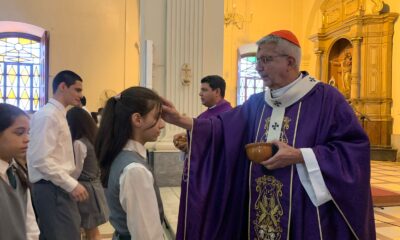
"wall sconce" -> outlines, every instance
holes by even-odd
[[[236,4],[233,4],[232,8],[232,12],[229,12],[228,9],[224,15],[224,23],[227,28],[230,25],[234,26],[240,30],[243,29],[245,23],[250,23],[252,20],[252,14],[250,14],[250,16],[247,20],[245,16],[236,12]]]

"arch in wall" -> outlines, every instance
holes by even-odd
[[[38,37],[41,38],[45,32],[45,29],[42,28],[37,26],[26,23],[10,21],[0,21],[0,32],[18,32],[30,34]]]
[[[327,80],[329,84],[335,87],[348,99],[350,98],[351,78],[352,56],[352,44],[350,40],[346,38],[342,37],[337,39],[329,48],[328,53],[328,78]]]
[[[15,37],[20,37],[37,40],[40,44],[40,63],[39,98],[39,106],[43,106],[47,102],[48,96],[49,60],[49,33],[42,28],[31,24],[19,22],[11,21],[0,21],[0,32],[3,36],[8,37],[10,36]]]

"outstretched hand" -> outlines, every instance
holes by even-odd
[[[268,159],[260,163],[263,165],[268,169],[272,170],[281,168],[295,164],[300,163],[304,163],[304,160],[301,152],[300,149],[294,148],[285,143],[278,141],[272,141],[271,143],[275,145],[279,148],[278,152],[275,155]]]
[[[162,116],[161,114],[162,119],[168,123],[170,123],[183,128],[187,130],[191,130],[193,125],[193,121],[192,118],[187,117],[183,116],[178,112],[173,104],[165,98],[161,97],[162,101],[163,101],[162,110]]]
[[[162,116],[163,120],[169,123],[176,125],[176,124],[179,120],[180,116],[180,113],[176,110],[175,106],[171,102],[166,99],[162,97],[161,97],[163,102],[162,109],[162,113],[161,118]]]

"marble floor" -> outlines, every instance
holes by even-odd
[[[377,239],[382,240],[400,240],[400,206],[394,206],[390,207],[374,207],[376,229],[377,235]],[[371,185],[394,192],[400,193],[400,162],[393,162],[371,161]],[[171,227],[172,232],[175,233],[176,231],[180,191],[180,187],[162,187],[160,190],[163,201],[165,213],[168,222]],[[103,239],[111,239],[113,229],[109,224],[105,224],[100,227]],[[175,239],[172,235],[171,239]]]

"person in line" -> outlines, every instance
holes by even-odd
[[[149,89],[141,87],[132,87],[125,90],[120,94],[109,99],[104,108],[95,147],[96,154],[100,164],[102,185],[106,188],[106,196],[110,211],[110,224],[116,229],[112,239],[130,239],[153,240],[165,239],[160,215],[161,199],[152,174],[146,161],[146,151],[144,143],[156,140],[165,124],[161,117],[161,108],[162,100],[156,93]]]
[[[19,164],[15,159],[25,157],[29,140],[29,118],[27,114],[16,106],[4,103],[0,103],[0,219],[2,219],[0,223],[0,239],[31,240],[39,240],[39,230],[32,205],[28,179],[24,167]]]
[[[82,202],[78,202],[78,207],[81,218],[81,222],[80,226],[85,230],[85,235],[88,240],[100,240],[101,237],[98,226],[108,221],[109,211],[105,197],[104,190],[100,181],[100,171],[94,149],[94,143],[97,132],[97,125],[87,111],[79,107],[74,107],[68,110],[66,117],[70,128],[73,144],[76,168],[72,175],[75,178],[85,187],[89,194],[89,198]]]
[[[64,240],[80,239],[80,217],[77,205],[77,202],[83,201],[88,198],[88,194],[85,188],[71,175],[75,168],[74,155],[72,145],[72,140],[66,117],[66,107],[71,105],[74,106],[79,106],[82,95],[82,80],[80,76],[70,70],[65,70],[58,73],[53,80],[53,96],[48,103],[33,115],[31,122],[30,140],[28,147],[27,157],[29,178],[33,185],[33,201],[39,221],[39,226],[41,233],[40,238],[48,240]]]
[[[80,107],[86,111],[90,114],[91,114],[89,110],[88,111],[86,104],[87,106],[87,101],[85,96],[82,96],[81,100],[80,98],[80,104],[77,106]]]
[[[254,95],[242,105],[230,111],[220,114],[218,118],[202,119],[191,119],[180,114],[168,100],[164,100],[163,109],[163,120],[191,131],[188,166],[189,170],[188,181],[181,186],[187,189],[187,198],[179,203],[185,205],[179,216],[177,239],[362,239],[376,239],[370,184],[370,146],[368,137],[362,128],[354,112],[342,94],[335,88],[319,81],[304,72],[299,71],[301,52],[299,41],[291,31],[280,30],[271,33],[258,41],[257,60],[256,68],[266,87],[266,91]],[[245,145],[254,142],[270,142],[276,145],[279,149],[275,155],[258,164],[249,161],[245,152]]]

